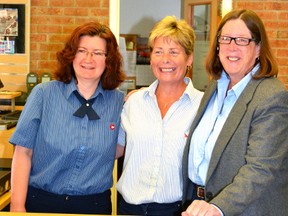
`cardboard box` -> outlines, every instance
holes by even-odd
[[[126,46],[126,50],[136,50],[137,48],[137,39],[138,35],[136,34],[120,34],[120,37],[124,37],[125,38]]]

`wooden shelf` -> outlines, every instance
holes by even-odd
[[[7,206],[10,202],[10,191],[6,193],[1,196],[0,197],[0,211]],[[1,214],[2,216],[2,213]]]
[[[13,38],[17,43],[14,54],[0,53],[0,74],[1,80],[4,85],[4,90],[15,91],[27,92],[26,83],[26,77],[30,70],[30,0],[0,0],[0,4],[6,8],[14,8],[18,9],[18,36],[9,36],[9,41],[11,37],[13,41]],[[5,35],[4,37],[5,41],[7,38]]]

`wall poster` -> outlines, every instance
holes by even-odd
[[[0,36],[18,36],[18,9],[14,8],[1,8],[0,11]]]

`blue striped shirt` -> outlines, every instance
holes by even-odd
[[[15,131],[10,140],[12,144],[19,145],[33,150],[32,166],[29,181],[29,185],[57,194],[82,195],[100,193],[110,188],[113,184],[113,179],[112,174],[114,163],[118,133],[120,124],[120,115],[122,110],[124,95],[117,90],[103,90],[100,83],[92,98],[96,97],[93,108],[101,118],[98,120],[89,120],[86,114],[83,119],[72,115],[81,105],[79,101],[73,93],[77,88],[74,80],[69,84],[64,84],[63,82],[53,81],[37,85],[31,93],[23,110]]]
[[[135,204],[139,204],[155,202],[160,203],[170,203],[182,200],[182,188],[183,184],[182,177],[182,162],[183,152],[191,124],[195,116],[201,100],[203,93],[194,88],[190,79],[185,77],[185,82],[187,85],[186,89],[180,99],[173,103],[167,112],[163,120],[158,106],[155,91],[158,85],[158,81],[156,81],[147,88],[139,91],[130,96],[124,107],[121,117],[122,126],[126,133],[127,137],[127,142],[124,161],[123,172],[117,184],[117,189],[128,203]],[[124,146],[125,142],[122,135],[122,142],[120,138],[118,142]]]

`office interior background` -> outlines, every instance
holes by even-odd
[[[62,48],[67,37],[75,27],[85,22],[96,20],[109,25],[112,19],[116,20],[118,26],[110,28],[120,34],[136,34],[141,37],[148,37],[148,34],[155,22],[167,15],[174,15],[180,18],[184,18],[185,4],[186,0],[88,0],[67,0],[63,1],[55,0],[0,0],[0,3],[25,2],[30,4],[30,28],[24,33],[29,35],[28,54],[28,72],[33,72],[38,74],[47,73],[51,73],[55,70],[56,62],[56,52]],[[275,55],[276,55],[279,66],[279,73],[278,77],[288,89],[288,0],[232,0],[232,9],[238,9],[242,8],[254,10],[262,19],[265,25]],[[203,2],[216,2],[217,6],[217,19],[221,19],[221,4],[223,0],[203,0]],[[7,82],[4,76],[0,74],[2,81]],[[117,7],[114,12],[111,13],[111,7]],[[201,2],[201,0],[195,0],[196,3]]]
[[[40,75],[46,73],[53,73],[56,67],[56,52],[62,49],[67,38],[76,27],[86,22],[97,20],[105,24],[109,25],[118,38],[120,34],[129,35],[136,35],[141,38],[147,38],[150,30],[155,23],[167,15],[175,15],[176,17],[185,19],[186,2],[198,4],[212,2],[217,12],[215,21],[216,25],[221,20],[222,8],[222,0],[61,0],[0,0],[0,8],[5,4],[14,4],[25,5],[25,16],[19,16],[19,27],[25,27],[21,34],[23,46],[19,49],[20,53],[6,55],[0,54],[0,77],[4,85],[1,89],[16,91],[26,91],[26,74],[32,72]],[[265,25],[271,44],[274,53],[277,59],[279,67],[278,79],[288,88],[288,0],[232,0],[232,9],[252,9],[261,17]],[[9,137],[11,136],[12,130],[0,132],[1,139],[0,142],[0,155],[3,157],[10,157],[12,153],[12,149],[8,142]],[[145,77],[144,73],[149,73],[149,65],[139,65],[140,74],[136,74],[136,85],[148,85],[153,81],[153,76]],[[116,198],[115,189],[112,194],[114,201]],[[3,63],[3,59],[8,62]],[[114,206],[112,211],[116,211]],[[193,84],[197,86],[198,82]],[[6,145],[5,149],[1,147]]]

